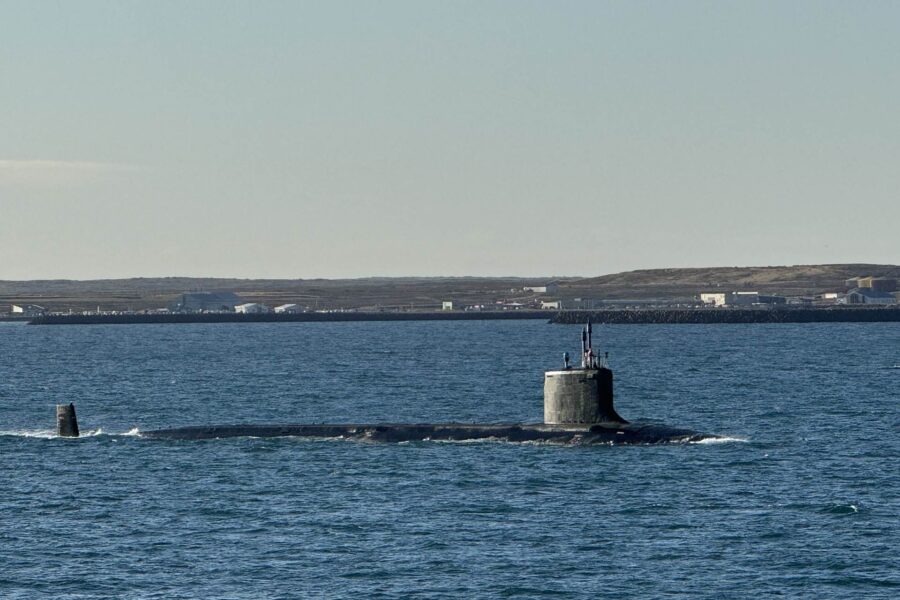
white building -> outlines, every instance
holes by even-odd
[[[826,292],[815,298],[821,303],[828,304],[837,304],[844,303],[845,294],[840,292]]]
[[[715,306],[725,306],[728,302],[730,295],[729,293],[701,293],[700,298],[703,303]]]
[[[47,312],[47,308],[37,305],[27,304],[25,305],[11,305],[11,310],[12,314],[21,315],[25,317],[31,317],[42,316]]]
[[[541,309],[556,310],[562,310],[562,302],[558,300],[553,301],[541,301]]]
[[[247,314],[265,314],[270,312],[270,309],[266,305],[258,303],[246,303],[235,306],[234,309],[236,313]]]
[[[786,300],[783,296],[762,295],[758,292],[733,291],[735,292],[713,293],[701,293],[700,298],[703,303],[714,306],[745,306],[779,304],[784,304]]]
[[[296,304],[290,303],[277,306],[274,308],[274,312],[278,314],[295,314],[299,313],[304,312],[302,307]]]
[[[442,310],[447,310],[452,311],[453,309],[453,302],[451,301],[443,301],[442,304]]]

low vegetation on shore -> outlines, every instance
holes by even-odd
[[[494,307],[497,303],[533,307],[540,298],[559,300],[570,307],[595,308],[605,303],[677,305],[695,303],[700,292],[744,290],[791,296],[810,296],[843,289],[847,278],[864,276],[900,278],[900,265],[841,264],[762,267],[730,267],[640,270],[595,277],[550,276],[537,278],[498,277],[454,277],[327,279],[239,279],[174,277],[95,280],[86,281],[64,280],[0,281],[0,312],[7,312],[11,304],[37,304],[53,311],[86,311],[90,310],[139,311],[165,307],[184,292],[226,290],[235,292],[247,301],[274,306],[287,303],[295,303],[311,310],[362,310],[375,311],[440,310],[443,302],[452,302],[455,310],[473,306]],[[524,288],[554,284],[551,292],[534,292]]]

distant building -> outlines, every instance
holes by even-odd
[[[453,302],[451,301],[443,301],[442,304],[442,310],[451,311],[453,310]]]
[[[240,304],[234,307],[234,312],[242,314],[265,314],[270,312],[269,307],[263,304],[257,303],[243,303],[245,304]]]
[[[559,287],[556,282],[551,282],[541,286],[527,286],[523,287],[523,292],[529,292],[537,294],[557,294]]]
[[[597,305],[602,305],[603,301],[592,298],[577,297],[566,302],[566,307],[577,309],[594,309]]]
[[[15,315],[20,315],[24,317],[35,317],[44,315],[47,311],[46,307],[32,304],[26,304],[24,305],[11,305],[11,312]]]
[[[869,286],[873,291],[884,292],[893,292],[897,291],[897,280],[893,278],[888,278],[883,277],[879,278],[872,278]]]
[[[757,292],[747,292],[737,291],[722,293],[718,292],[714,293],[701,293],[700,298],[703,303],[715,306],[746,306],[759,305],[782,304],[786,303],[786,298],[782,296],[768,295],[762,295]]]
[[[805,297],[791,297],[787,302],[788,304],[796,306],[813,306],[813,299]]]
[[[193,292],[183,294],[175,301],[168,306],[172,312],[211,312],[232,311],[238,305],[245,301],[233,292]]]
[[[886,292],[876,291],[870,288],[857,288],[848,292],[845,298],[845,304],[868,304],[889,305],[897,303],[897,299],[892,293]]]
[[[897,278],[879,277],[866,276],[868,277],[861,277],[848,279],[845,284],[849,290],[856,289],[870,289],[879,292],[893,292],[898,290]]]
[[[295,314],[304,312],[303,308],[296,304],[289,303],[277,306],[273,309],[274,313],[281,314]]]
[[[815,297],[816,301],[821,304],[832,304],[843,303],[845,295],[843,292],[825,292]]]
[[[730,295],[729,293],[701,293],[700,296],[701,302],[714,306],[725,306],[728,302]]]
[[[750,305],[759,303],[759,292],[734,292],[730,295],[730,299],[727,303],[728,305],[741,306]]]
[[[562,303],[559,299],[554,301],[542,301],[540,305],[541,309],[550,310],[562,310]]]

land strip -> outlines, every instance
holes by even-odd
[[[564,308],[599,309],[621,306],[689,306],[697,303],[700,292],[756,291],[762,294],[812,298],[828,292],[845,291],[847,278],[864,276],[900,278],[900,265],[841,264],[767,267],[730,267],[640,270],[597,277],[483,277],[373,278],[336,280],[314,279],[238,279],[173,277],[96,280],[86,281],[62,280],[0,281],[0,314],[9,312],[11,305],[38,305],[50,312],[142,312],[168,307],[185,292],[212,291],[232,291],[248,302],[264,304],[271,307],[293,302],[307,311],[430,312],[440,310],[445,302],[452,302],[453,312],[466,309],[495,310],[539,308],[542,301],[559,301]],[[547,289],[535,292],[526,288]]]

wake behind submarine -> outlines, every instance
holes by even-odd
[[[474,424],[452,423],[430,424],[258,424],[195,426],[147,431],[140,434],[143,438],[171,440],[195,440],[240,437],[290,437],[339,438],[381,442],[502,440],[513,442],[546,442],[566,444],[649,444],[698,441],[718,437],[689,430],[653,424],[631,423],[620,416],[614,408],[613,373],[608,364],[607,355],[599,359],[592,349],[592,327],[589,321],[581,334],[582,340],[581,367],[574,367],[569,364],[569,354],[564,352],[564,369],[544,372],[544,423],[524,424]]]

